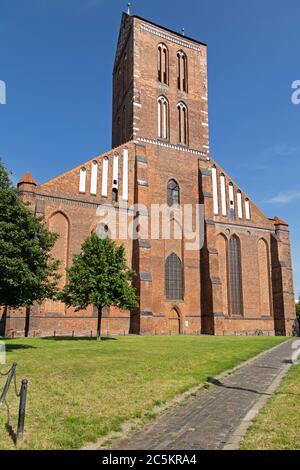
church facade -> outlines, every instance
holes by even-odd
[[[278,217],[269,220],[210,154],[209,143],[207,71],[207,49],[205,44],[162,27],[142,18],[124,13],[122,17],[113,73],[112,149],[39,186],[28,172],[18,183],[20,197],[29,202],[36,215],[43,215],[48,228],[60,235],[52,254],[61,261],[61,287],[66,281],[65,269],[71,265],[73,255],[79,252],[83,241],[95,230],[100,236],[110,236],[125,245],[128,263],[136,272],[135,284],[139,298],[139,306],[135,311],[105,310],[103,322],[103,334],[132,334],[291,335],[296,332],[296,323],[290,245],[288,225]],[[33,336],[96,334],[97,314],[92,306],[83,311],[68,308],[61,302],[47,301],[31,309],[29,334]],[[5,319],[5,335],[21,335],[24,331],[25,314],[21,311],[7,311]],[[196,219],[202,227],[193,231],[201,237],[199,245],[190,242],[182,217],[175,214],[178,207],[190,212],[194,227]],[[153,236],[154,212],[158,206],[166,208],[169,236]]]

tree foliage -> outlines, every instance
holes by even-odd
[[[6,190],[12,187],[11,180],[10,182],[9,174],[5,168],[2,162],[1,157],[0,159],[0,190]]]
[[[119,246],[113,241],[108,238],[99,238],[95,233],[82,244],[81,254],[74,256],[71,268],[67,270],[68,274],[68,283],[63,290],[61,298],[67,305],[85,309],[84,308],[91,304],[98,308],[98,322],[97,335],[100,340],[101,334],[101,325],[102,311],[104,307],[109,307],[113,305],[119,308],[126,309],[137,307],[137,300],[135,291],[131,284],[134,273],[126,264],[125,251],[123,246]]]
[[[299,322],[300,320],[300,294],[299,297],[298,303],[296,303],[296,314],[298,318]]]
[[[42,218],[37,218],[18,196],[18,192],[12,185],[7,171],[0,159],[0,305],[14,307],[29,306],[36,302],[40,302],[47,298],[51,298],[55,295],[58,277],[56,273],[58,262],[51,257],[51,250],[58,236],[49,232],[44,225]]]

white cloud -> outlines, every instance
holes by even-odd
[[[280,192],[275,196],[267,200],[266,203],[273,204],[279,204],[283,205],[287,204],[300,200],[300,191],[298,190],[293,191],[291,190],[287,190],[289,191],[284,191]]]

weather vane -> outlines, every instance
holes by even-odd
[[[130,10],[131,4],[129,1],[127,5],[128,7],[127,14],[130,15],[131,14]]]

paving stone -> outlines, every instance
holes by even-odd
[[[222,380],[213,380],[214,384],[208,389],[201,389],[183,403],[162,415],[155,421],[128,438],[117,442],[112,445],[112,449],[177,450],[183,450],[222,449],[248,412],[258,400],[273,381],[284,368],[287,360],[291,359],[291,340],[269,351],[263,356],[249,362]]]

